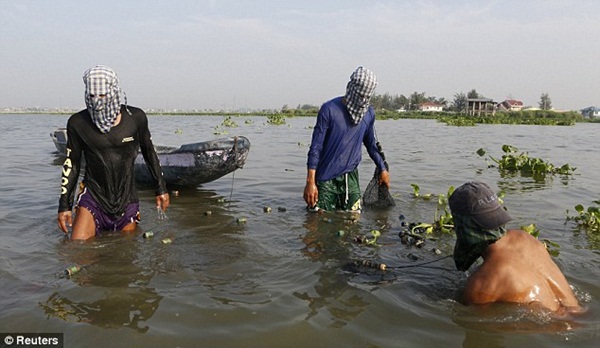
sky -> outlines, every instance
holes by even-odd
[[[547,93],[555,109],[577,110],[590,106],[600,106],[600,0],[424,0],[420,1],[346,0],[190,0],[70,1],[0,0],[0,107],[55,107],[84,108],[82,75],[88,68],[101,64],[115,69],[129,104],[145,109],[218,110],[293,108],[302,104],[320,105],[327,100],[343,94],[350,75],[359,65],[372,70],[378,77],[377,94],[409,95],[415,92],[452,101],[457,93],[467,93],[474,89],[482,96],[496,100],[518,99],[528,106],[537,107],[543,93]]]

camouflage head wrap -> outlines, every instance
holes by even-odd
[[[453,214],[453,218],[456,235],[456,242],[453,256],[456,268],[461,271],[465,271],[480,257],[487,247],[501,238],[506,232],[505,227],[498,227],[494,229],[487,229],[480,227],[472,217],[468,215]]]

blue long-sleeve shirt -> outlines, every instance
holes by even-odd
[[[316,170],[316,181],[323,181],[330,180],[341,175],[352,171],[357,168],[362,158],[362,144],[364,144],[370,157],[380,170],[386,170],[384,162],[378,151],[374,131],[375,112],[370,106],[362,120],[357,126],[353,124],[346,106],[342,103],[343,97],[337,97],[323,104],[319,111],[313,132],[311,144],[308,154],[307,167]]]

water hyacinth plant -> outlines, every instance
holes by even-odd
[[[600,233],[600,205],[600,200],[592,201],[597,206],[590,206],[586,209],[583,205],[579,204],[574,207],[577,214],[573,216],[569,216],[569,212],[567,209],[567,221],[575,221],[579,227],[581,227],[591,232],[596,233]]]
[[[571,175],[577,169],[567,164],[558,167],[549,162],[539,158],[529,157],[527,152],[518,153],[518,148],[510,145],[503,145],[501,150],[505,153],[501,158],[497,159],[490,155],[489,157],[498,167],[500,171],[513,173],[518,172],[523,176],[529,177],[530,176],[537,180],[544,180],[547,174]],[[479,156],[484,156],[487,152],[482,148],[476,151]],[[495,165],[488,165],[489,168]]]
[[[417,198],[421,198],[425,200],[428,200],[434,195],[430,194],[421,194],[420,191],[420,187],[416,184],[411,184],[411,185],[413,189],[413,197]]]
[[[419,192],[421,188],[416,184],[411,184],[414,190],[413,197],[418,198],[422,198],[425,200],[430,200],[433,196],[437,196],[438,200],[433,223],[420,223],[414,226],[411,232],[415,232],[416,230],[423,231],[428,234],[438,232],[449,233],[453,233],[453,228],[454,228],[452,216],[448,208],[448,199],[454,191],[454,186],[450,186],[448,190],[447,195],[441,194],[436,195],[430,194],[421,195]]]
[[[221,135],[228,134],[228,131],[224,128],[234,128],[238,127],[238,124],[233,120],[231,116],[226,116],[228,117],[225,117],[221,124],[222,125],[216,126],[215,125],[214,130],[213,134],[217,135]]]
[[[443,122],[450,126],[475,126],[478,124],[510,124],[535,125],[573,126],[578,121],[582,120],[581,116],[576,112],[557,112],[549,110],[525,110],[523,111],[497,112],[493,115],[467,116],[463,113],[456,114],[448,113],[437,113],[431,116],[438,119],[439,122]],[[410,118],[405,113],[404,118]],[[424,115],[419,118],[426,118]]]
[[[286,121],[285,116],[284,116],[280,114],[275,114],[267,116],[267,123],[273,125],[282,125],[286,124]]]

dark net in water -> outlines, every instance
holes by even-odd
[[[388,189],[386,185],[379,185],[379,177],[380,171],[376,169],[373,177],[367,186],[364,192],[363,197],[363,205],[368,208],[386,208],[390,207],[395,206],[395,202]]]

